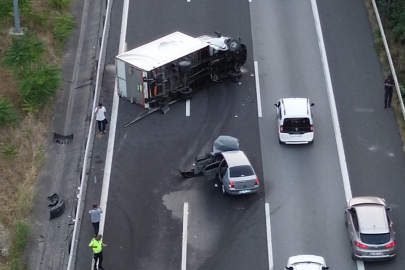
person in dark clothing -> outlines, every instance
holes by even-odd
[[[384,90],[385,88],[384,99],[384,109],[388,107],[390,107],[393,93],[393,88],[395,84],[394,80],[393,79],[392,75],[389,75],[385,80],[384,85],[385,83]]]

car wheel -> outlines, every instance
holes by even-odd
[[[351,241],[350,243],[350,247],[351,255],[352,259],[356,261],[357,260],[358,260],[356,256],[355,255],[352,245]]]
[[[228,194],[225,188],[224,184],[222,184],[221,187],[222,192],[225,196],[226,195]]]
[[[183,60],[178,63],[178,69],[180,73],[189,73],[187,72],[191,71],[191,67],[192,67],[191,61],[187,60]]]

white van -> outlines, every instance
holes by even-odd
[[[313,119],[311,110],[311,106],[314,106],[314,103],[310,103],[309,99],[305,98],[285,98],[279,100],[277,104],[273,104],[276,107],[277,113],[279,140],[280,143],[289,144],[308,144],[313,142],[314,138],[314,132]]]

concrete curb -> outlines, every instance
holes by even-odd
[[[103,19],[104,17],[102,28],[103,30],[99,37],[99,42],[97,50],[100,53],[96,57],[96,61],[97,65],[96,70],[97,75],[96,80],[93,104],[91,108],[91,118],[88,136],[87,139],[82,171],[81,178],[81,183],[78,195],[77,194],[78,202],[76,212],[75,222],[68,262],[67,270],[73,270],[75,265],[76,255],[78,243],[78,238],[81,225],[81,221],[83,213],[85,197],[86,193],[88,178],[90,171],[89,166],[91,159],[91,155],[94,143],[95,121],[93,115],[93,111],[99,99],[101,85],[105,61],[105,53],[108,37],[108,32],[110,27],[110,23],[109,19],[113,0],[104,0],[106,5],[103,5]],[[83,18],[85,15],[83,12]]]
[[[393,63],[391,55],[386,37],[377,6],[375,0],[371,0],[373,5],[374,10],[377,20],[384,45],[387,56],[389,63],[392,75],[394,79],[397,93],[401,108],[402,114],[405,121],[405,111],[404,102],[401,93],[399,84]]]

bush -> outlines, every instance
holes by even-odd
[[[68,37],[73,30],[75,25],[75,23],[74,18],[72,14],[63,14],[57,13],[57,15],[55,18],[56,20],[54,30],[54,34],[55,38],[59,41],[60,44],[64,42]]]
[[[20,84],[19,90],[23,101],[24,110],[29,112],[34,113],[38,112],[55,94],[57,90],[61,84],[60,73],[60,69],[56,66],[41,65],[36,69],[29,71],[26,75],[24,79]]]
[[[53,7],[59,10],[64,10],[68,8],[69,8],[70,4],[71,1],[69,0],[49,0],[49,2],[51,5]]]
[[[1,152],[6,159],[11,159],[15,157],[18,153],[18,149],[17,145],[11,144],[3,144],[2,147]]]
[[[0,125],[9,124],[9,123],[16,124],[18,121],[18,116],[15,112],[13,104],[9,99],[5,98],[5,99],[0,100]]]
[[[37,37],[28,33],[21,37],[17,37],[13,38],[13,42],[11,46],[6,50],[4,58],[2,62],[3,65],[13,71],[16,76],[24,75],[23,74],[28,71],[41,61],[42,56],[44,52],[44,47],[43,42],[39,41]]]
[[[21,269],[22,264],[21,262],[21,258],[20,258],[25,248],[30,231],[30,227],[29,223],[25,220],[19,220],[14,223],[13,238],[12,245],[10,251],[11,269],[13,270],[17,270]]]

